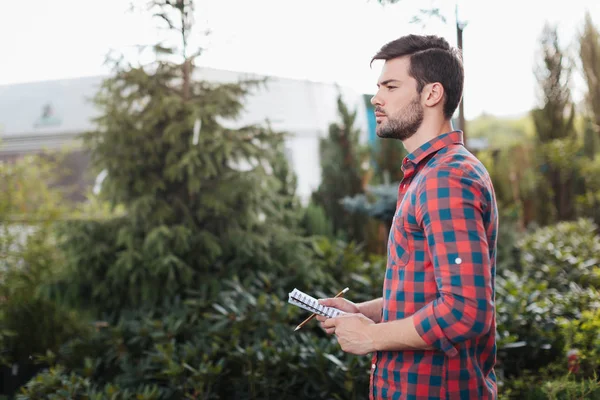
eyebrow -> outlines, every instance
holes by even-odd
[[[400,83],[400,81],[396,79],[390,79],[383,81],[377,84],[377,87],[384,85],[384,86],[389,84],[390,83],[395,82]]]

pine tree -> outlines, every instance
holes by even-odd
[[[403,179],[402,163],[407,154],[405,147],[401,141],[393,139],[384,139],[379,141],[375,149],[376,159],[376,172],[373,181],[385,185],[395,182],[399,182]]]
[[[596,130],[600,136],[600,33],[594,25],[589,12],[586,12],[585,23],[584,29],[579,39],[579,52],[585,79],[587,83],[588,91],[586,98],[586,102],[590,113],[593,117]]]
[[[209,297],[217,293],[224,278],[256,269],[283,271],[292,276],[303,269],[303,248],[294,230],[294,181],[283,154],[284,134],[263,126],[255,125],[234,129],[223,126],[221,120],[234,120],[243,109],[243,98],[264,81],[252,80],[220,84],[199,80],[194,62],[199,52],[190,54],[189,41],[192,32],[194,4],[192,0],[153,0],[150,9],[175,32],[180,32],[180,47],[155,46],[156,61],[148,65],[133,66],[116,60],[113,76],[105,80],[95,100],[101,114],[96,120],[98,129],[85,135],[96,170],[108,172],[101,191],[112,203],[125,206],[126,215],[119,219],[70,225],[65,228],[65,248],[70,260],[70,291],[78,302],[90,304],[99,311],[114,312],[133,307],[151,307],[176,297],[185,297],[189,289],[199,290]]]
[[[541,109],[534,110],[533,115],[537,136],[540,142],[545,143],[555,139],[571,138],[575,136],[574,121],[575,107],[571,99],[570,82],[571,71],[567,63],[567,58],[560,46],[556,27],[546,25],[541,38],[541,47],[543,54],[543,64],[536,70],[536,77],[540,86],[544,103]]]
[[[402,163],[408,152],[400,140],[380,139],[371,150],[374,161],[372,170],[367,178],[369,185],[365,185],[365,192],[354,196],[346,196],[342,202],[345,210],[354,214],[365,215],[383,224],[376,229],[375,246],[378,242],[386,244],[396,207],[399,182],[403,179]],[[376,246],[377,252],[383,254],[387,251],[385,246]]]
[[[350,241],[363,242],[366,219],[359,215],[353,215],[347,212],[341,203],[342,199],[347,196],[352,196],[363,193],[363,178],[365,174],[363,170],[363,164],[368,161],[368,152],[360,143],[360,130],[355,125],[357,111],[350,111],[340,95],[337,101],[338,112],[341,122],[330,124],[328,137],[320,139],[320,155],[322,174],[320,186],[313,195],[313,201],[324,209],[333,226],[334,233]]]
[[[545,200],[540,206],[541,223],[548,223],[554,213],[559,220],[567,220],[575,217],[575,203],[576,173],[573,160],[578,148],[576,133],[574,125],[575,107],[571,99],[570,84],[570,75],[571,71],[567,63],[567,58],[560,46],[556,27],[546,25],[541,36],[541,48],[543,56],[543,64],[536,70],[536,76],[541,89],[543,100],[543,107],[532,111],[542,162],[542,169],[546,178],[545,185],[539,190],[544,190],[552,200],[553,210],[547,209],[549,203]]]

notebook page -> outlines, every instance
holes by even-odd
[[[312,313],[331,318],[335,317],[339,315],[344,314],[344,312],[335,308],[326,306],[319,304],[318,300],[311,296],[304,293],[297,289],[294,289],[289,295],[288,302],[301,308]]]

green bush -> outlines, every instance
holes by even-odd
[[[527,374],[519,378],[506,383],[502,388],[499,394],[499,399],[504,400],[573,400],[577,399],[596,400],[600,399],[600,383],[595,379],[577,380],[574,376],[567,374],[554,379],[548,378],[542,373],[538,373],[533,375]]]
[[[304,214],[301,221],[301,225],[304,231],[307,236],[318,236],[333,237],[333,225],[327,216],[323,207],[311,201],[304,210]]]
[[[520,257],[517,268],[500,270],[497,277],[497,293],[496,297],[499,367],[505,375],[503,393],[513,393],[514,398],[548,398],[550,391],[544,392],[540,383],[562,378],[567,372],[567,349],[579,348],[585,374],[574,377],[592,376],[596,365],[587,361],[596,357],[593,338],[597,331],[597,311],[600,307],[600,297],[598,275],[598,256],[600,248],[600,238],[596,233],[596,226],[589,220],[569,221],[531,231],[516,243]],[[540,372],[549,365],[545,373]],[[527,386],[536,387],[532,391]]]
[[[67,374],[63,367],[58,366],[39,374],[22,388],[21,393],[16,396],[16,400],[65,400],[69,399],[94,400],[126,400],[130,399],[145,400],[154,400],[158,399],[158,391],[154,386],[144,387],[134,391],[128,390],[123,390],[116,386],[109,384],[98,390],[94,388],[89,378],[85,378],[73,373]]]
[[[249,272],[242,277],[223,280],[218,298],[213,302],[209,301],[201,290],[189,292],[184,300],[165,301],[161,307],[122,311],[116,320],[99,321],[97,331],[71,340],[61,347],[60,352],[40,360],[60,369],[40,375],[32,386],[24,389],[23,395],[33,397],[35,393],[55,393],[53,388],[73,382],[73,389],[93,395],[106,392],[109,385],[115,398],[125,397],[122,393],[150,393],[158,399],[196,398],[200,399],[223,398],[250,399],[361,399],[368,391],[370,361],[368,357],[351,356],[342,352],[334,338],[327,337],[315,320],[296,333],[293,328],[309,314],[287,303],[287,293],[295,286],[319,297],[329,296],[347,286],[351,289],[346,296],[359,302],[376,296],[380,290],[381,269],[385,266],[382,258],[365,259],[359,247],[320,238],[314,242],[314,263],[311,271],[312,281],[298,281],[297,276],[263,271]]]
[[[596,156],[594,160],[586,160],[586,162],[582,162],[582,175],[585,185],[585,192],[578,196],[576,206],[577,206],[578,214],[593,219],[596,224],[600,225],[600,156]]]
[[[524,277],[539,282],[547,282],[549,288],[553,288],[563,292],[569,291],[572,282],[582,287],[591,287],[600,288],[600,236],[596,234],[598,228],[591,220],[580,219],[573,222],[561,222],[555,225],[538,229],[523,238],[519,245],[521,249]]]
[[[559,321],[562,333],[565,338],[565,350],[576,350],[578,354],[578,364],[577,373],[579,376],[592,377],[600,373],[600,308],[582,310],[580,317],[570,319],[564,318]]]
[[[49,350],[55,351],[70,338],[85,334],[87,326],[76,313],[49,298],[49,286],[60,272],[64,261],[57,249],[53,229],[54,223],[65,215],[65,203],[60,188],[53,186],[57,181],[56,164],[40,156],[28,156],[11,163],[0,163],[0,184],[2,191],[0,201],[0,364],[30,364],[35,356]]]

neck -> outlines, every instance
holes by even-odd
[[[446,120],[442,118],[430,119],[425,118],[420,127],[415,134],[406,140],[403,141],[403,145],[409,154],[431,140],[440,135],[449,132],[453,130],[453,128],[450,120]]]

